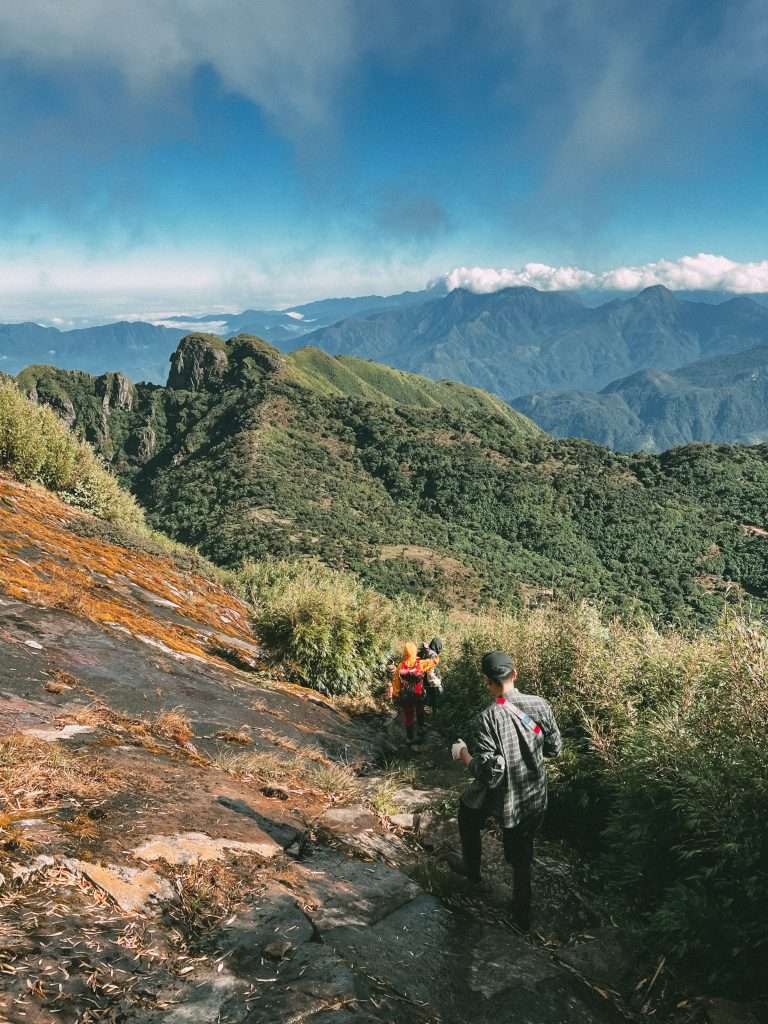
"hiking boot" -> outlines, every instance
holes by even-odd
[[[513,903],[511,907],[510,919],[514,927],[519,931],[526,934],[530,932],[531,928],[531,917],[530,908],[522,908],[518,907]]]
[[[477,884],[481,883],[481,876],[479,871],[475,872],[470,872],[461,856],[450,852],[446,857],[446,862],[451,871],[465,878],[471,882]]]

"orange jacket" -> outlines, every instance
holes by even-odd
[[[400,670],[401,666],[412,667],[418,662],[421,672],[426,673],[436,667],[440,659],[439,654],[433,659],[417,659],[417,649],[414,643],[410,642],[405,645],[404,653],[404,657],[400,664],[394,670],[391,681],[393,698],[398,697],[401,689],[400,674]]]

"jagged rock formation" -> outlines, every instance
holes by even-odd
[[[223,343],[217,337],[210,335],[193,335],[184,338],[171,358],[171,367],[168,379],[168,387],[180,390],[198,391],[202,386],[214,386],[222,380],[228,364],[227,353]]]
[[[135,386],[126,376],[120,373],[108,373],[96,379],[96,393],[102,395],[102,407],[106,417],[114,410],[132,411],[136,396]]]

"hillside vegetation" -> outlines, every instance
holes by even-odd
[[[654,947],[693,969],[712,986],[737,979],[740,992],[760,992],[760,964],[764,961],[768,904],[768,836],[763,826],[768,810],[768,637],[763,623],[725,617],[716,628],[693,637],[640,625],[631,628],[602,620],[593,607],[545,608],[517,615],[480,617],[453,632],[462,639],[446,675],[450,727],[465,730],[469,709],[483,707],[488,697],[478,669],[481,654],[490,648],[510,649],[518,660],[521,690],[545,694],[556,710],[566,741],[563,760],[554,765],[549,830],[579,846],[594,865],[602,885]]]
[[[238,582],[253,605],[258,629],[274,655],[295,679],[326,691],[364,696],[384,678],[386,649],[395,654],[404,640],[441,634],[447,641],[442,670],[447,693],[439,721],[446,735],[469,735],[469,720],[489,699],[479,671],[480,658],[489,648],[511,650],[518,664],[521,690],[546,695],[555,709],[566,742],[562,759],[551,765],[551,804],[547,825],[549,835],[575,847],[610,910],[658,961],[660,954],[684,968],[695,991],[726,991],[733,984],[743,996],[765,991],[760,967],[765,953],[765,916],[768,909],[768,840],[764,826],[768,805],[768,636],[764,623],[727,614],[713,627],[695,634],[601,617],[594,605],[568,603],[517,612],[494,610],[472,614],[441,609],[403,594],[392,602],[366,590],[353,575],[303,561],[266,562],[246,567]]]
[[[697,633],[658,628],[640,617],[633,625],[604,615],[586,603],[560,602],[534,610],[450,610],[419,598],[405,580],[392,601],[364,586],[356,575],[304,559],[248,563],[237,573],[236,586],[249,601],[258,633],[285,676],[330,692],[366,696],[384,676],[385,658],[407,639],[441,634],[446,638],[444,727],[464,733],[471,715],[487,698],[478,670],[479,655],[493,646],[511,650],[519,662],[521,688],[542,693],[552,701],[566,738],[564,758],[554,767],[549,832],[579,850],[606,902],[626,930],[635,930],[649,951],[691,971],[697,991],[761,995],[768,899],[768,838],[764,825],[768,809],[768,635],[763,624],[725,611],[713,626]],[[73,465],[116,502],[92,499],[89,507],[115,522],[137,522],[135,508],[84,445],[73,438],[50,410],[31,406],[11,384],[0,385],[0,457],[3,467],[23,480],[36,479],[72,500]],[[54,591],[62,572],[62,537],[49,549],[49,529],[72,530],[76,524],[46,505],[49,520],[36,542],[47,536],[37,563],[51,578],[30,592],[31,565],[14,557],[4,559],[5,589],[11,596],[109,624],[125,611],[123,594],[105,605],[103,566],[128,565],[155,576],[150,585],[157,590],[168,570],[83,538],[71,541],[72,568],[89,581],[63,603]],[[642,463],[694,495],[717,490],[721,518],[759,512],[762,486],[751,451],[701,448]],[[173,673],[180,671],[175,655],[185,651],[204,661],[209,675],[215,661],[233,657],[226,631],[212,650],[199,629],[153,618],[155,604],[132,610],[131,626],[154,642],[153,628],[171,645]],[[218,588],[209,588],[223,617],[217,628],[232,630],[234,602]],[[226,400],[225,364],[215,356],[231,352],[224,346],[205,351],[221,373],[219,401]],[[543,443],[522,420],[518,445]],[[126,405],[129,392],[112,379],[108,394]],[[251,360],[273,358],[269,351],[248,343]],[[181,410],[206,388],[181,392]],[[208,601],[195,601],[196,615],[208,616]],[[290,377],[290,369],[278,360],[273,372]],[[146,592],[140,585],[130,599],[139,603]],[[20,507],[14,504],[10,519],[20,522]],[[91,657],[80,663],[98,674]],[[152,646],[152,673],[160,655]],[[37,505],[26,498],[27,517]],[[84,391],[77,402],[92,401]]]
[[[469,720],[489,699],[478,665],[485,650],[502,648],[515,654],[522,691],[540,693],[553,704],[565,739],[564,757],[551,765],[551,803],[547,832],[577,849],[613,913],[651,951],[687,968],[697,991],[726,991],[734,983],[741,995],[762,993],[768,902],[768,838],[764,825],[768,809],[768,635],[764,623],[726,613],[714,627],[694,634],[602,617],[594,605],[568,603],[521,611],[451,612],[405,595],[391,602],[365,590],[353,575],[294,560],[246,567],[239,582],[256,609],[257,623],[272,652],[296,678],[325,690],[365,695],[374,680],[383,681],[385,645],[435,635],[447,638],[442,670],[447,692],[439,721],[446,735],[469,735]]]
[[[81,441],[70,432],[50,407],[31,404],[12,381],[0,379],[0,467],[21,481],[37,481],[69,502],[111,522],[130,527],[143,527],[144,514],[130,495],[121,489],[115,478],[103,467],[88,444]]]
[[[262,557],[316,556],[328,565],[351,569],[384,594],[419,593],[445,605],[475,606],[489,602],[509,606],[545,599],[552,590],[564,596],[597,600],[610,612],[647,613],[675,622],[715,621],[726,602],[749,600],[760,605],[768,598],[768,546],[760,528],[768,521],[768,448],[690,446],[658,456],[616,454],[588,442],[552,439],[493,396],[459,385],[439,384],[360,360],[336,359],[310,349],[286,358],[258,339],[189,336],[174,354],[168,388],[134,384],[117,374],[99,378],[35,366],[19,376],[23,391],[57,409],[102,455],[143,504],[151,524],[229,568]]]

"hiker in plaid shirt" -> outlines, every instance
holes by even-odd
[[[492,651],[482,658],[482,669],[492,702],[477,718],[474,724],[473,756],[462,739],[453,745],[452,755],[468,767],[473,780],[461,798],[458,819],[463,859],[449,858],[451,868],[474,881],[480,882],[482,828],[490,816],[496,817],[502,827],[505,858],[514,869],[513,920],[525,932],[530,929],[531,873],[535,835],[542,822],[547,803],[547,781],[544,757],[558,757],[562,748],[561,736],[551,708],[543,698],[522,693],[516,689],[517,672],[510,656],[500,651]]]

